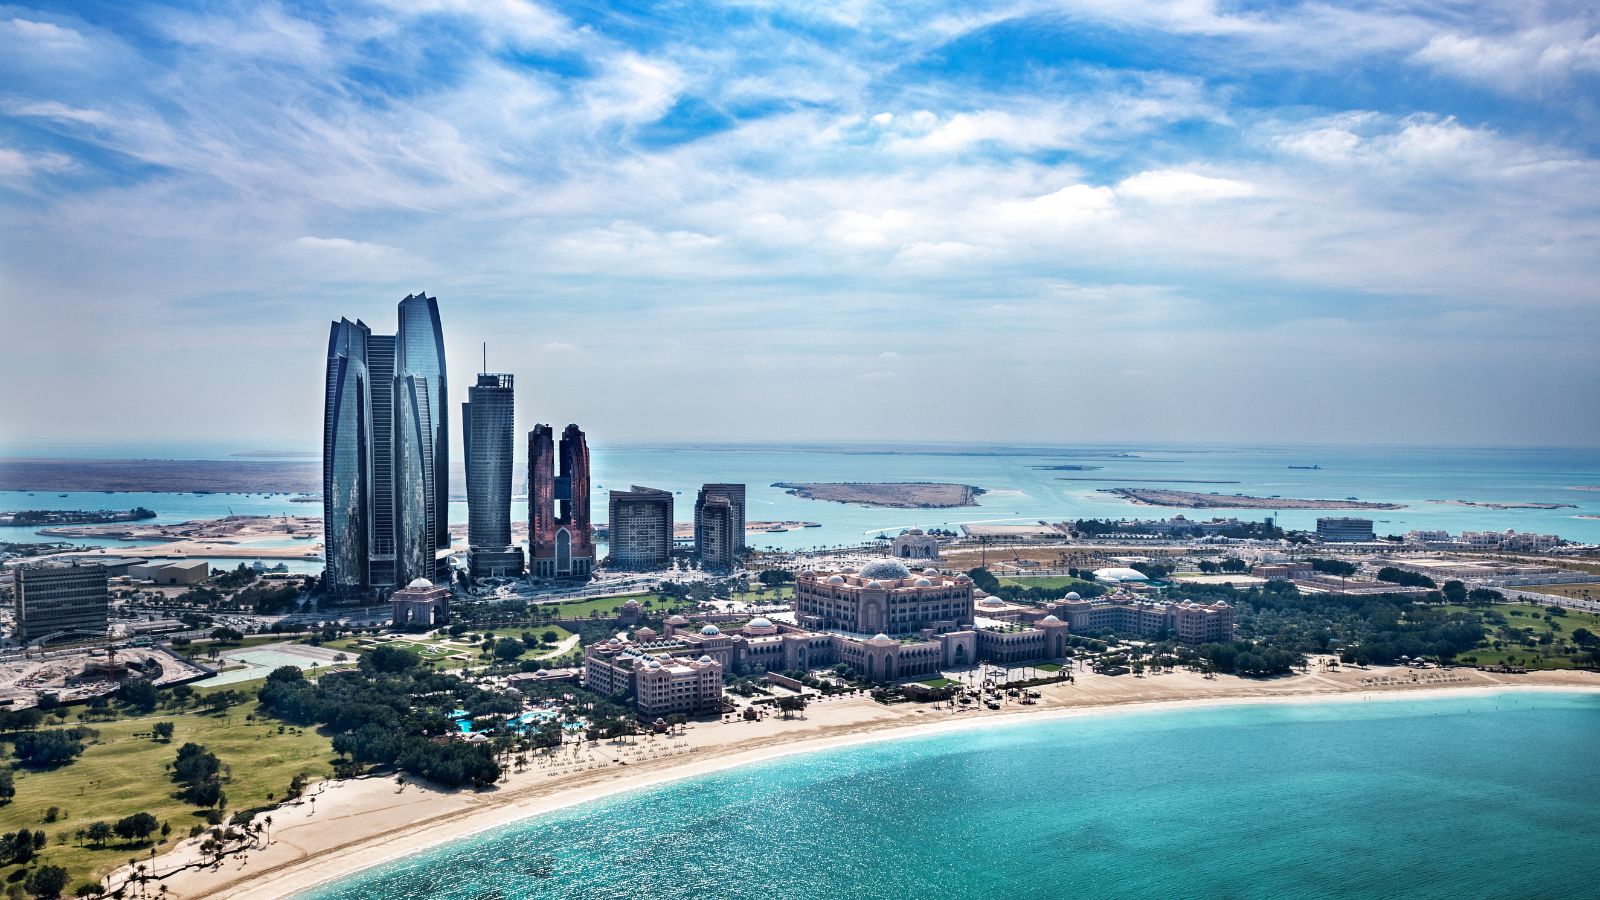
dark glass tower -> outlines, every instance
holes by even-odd
[[[438,582],[448,581],[450,539],[448,527],[449,479],[447,397],[444,347],[437,300],[420,293],[408,296],[399,303],[399,325],[395,350],[393,470],[396,560],[395,584],[404,585],[419,577]]]
[[[462,404],[462,428],[468,508],[469,567],[473,577],[507,577],[519,575],[522,569],[521,550],[512,544],[510,514],[514,444],[514,391],[512,374],[484,374],[478,376],[476,384],[468,389],[469,401]]]
[[[323,517],[325,532],[325,590],[337,595],[359,594],[370,586],[368,567],[371,512],[372,449],[368,359],[369,328],[363,323],[343,319],[332,323],[327,354],[323,452]]]
[[[372,511],[369,541],[369,584],[376,588],[387,588],[396,584],[395,563],[394,459],[393,443],[394,425],[394,372],[396,338],[392,335],[376,334],[369,336],[367,357],[370,383],[372,434]]]

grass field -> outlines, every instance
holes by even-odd
[[[276,721],[247,722],[246,717],[257,712],[255,701],[232,708],[224,718],[192,713],[148,715],[89,725],[101,734],[75,762],[50,771],[15,770],[16,798],[0,808],[0,831],[43,828],[50,836],[48,848],[40,853],[41,862],[64,866],[72,875],[68,890],[136,857],[147,857],[153,844],[131,846],[114,837],[103,849],[77,845],[74,833],[94,821],[112,822],[137,812],[149,812],[173,827],[167,845],[187,836],[191,826],[205,821],[195,808],[171,796],[176,788],[164,770],[184,742],[202,743],[232,769],[231,780],[223,784],[230,810],[244,809],[269,804],[268,795],[281,799],[296,773],[314,779],[331,773],[332,750],[328,739],[314,732],[287,727],[281,735]],[[172,743],[156,743],[147,736],[153,723],[169,719],[176,727]],[[47,808],[55,806],[62,810],[56,823],[44,823]],[[19,867],[0,868],[0,879],[11,879]]]
[[[937,677],[917,682],[918,683],[936,689],[945,687],[957,683],[947,678],[941,677]]]
[[[1572,657],[1578,650],[1572,645],[1571,636],[1576,629],[1584,628],[1600,636],[1600,615],[1570,610],[1559,616],[1542,607],[1519,603],[1501,603],[1483,607],[1445,605],[1433,608],[1478,615],[1490,635],[1478,648],[1458,656],[1459,660],[1477,665],[1509,665],[1527,668],[1565,669],[1576,667]],[[1532,647],[1520,639],[1514,639],[1502,633],[1502,628],[1518,631],[1531,631]],[[1552,641],[1542,645],[1537,641],[1547,634]]]

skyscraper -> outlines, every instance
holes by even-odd
[[[540,423],[529,433],[529,572],[536,577],[587,577],[593,572],[594,552],[590,520],[589,456],[584,433],[573,423],[566,427],[559,444],[559,475],[552,427]]]
[[[326,589],[337,595],[389,589],[418,577],[448,580],[449,533],[447,520],[449,472],[444,351],[436,299],[417,293],[399,303],[399,334],[374,336],[364,322],[342,319],[331,324],[326,373],[323,458]]]
[[[610,491],[609,496],[609,537],[611,565],[619,569],[649,570],[667,567],[670,561],[674,535],[673,496],[670,491],[634,485],[630,491]]]
[[[746,488],[745,484],[712,483],[703,485],[697,498],[695,517],[695,536],[696,552],[701,558],[702,564],[720,568],[731,568],[738,556],[745,548],[745,498]],[[727,528],[731,533],[727,535],[713,534],[707,529],[714,527],[705,522],[702,513],[708,502],[719,498],[728,504],[727,515],[717,510],[715,528]],[[707,548],[715,544],[714,561],[707,563]]]
[[[472,577],[506,577],[520,575],[522,570],[522,553],[511,541],[510,510],[514,444],[514,391],[512,374],[484,374],[478,376],[476,384],[468,389],[469,400],[462,407],[462,430],[468,503],[468,560]]]
[[[705,484],[698,493],[695,509],[695,549],[703,567],[724,570],[733,568],[744,545],[745,523],[744,504],[745,486],[741,484]]]
[[[369,329],[363,322],[343,319],[332,323],[327,354],[323,454],[323,518],[325,533],[325,589],[334,594],[352,594],[364,592],[370,585],[368,569],[372,453],[368,352]]]
[[[369,537],[369,585],[384,588],[396,584],[395,567],[394,460],[394,386],[396,337],[392,335],[374,334],[367,339],[367,362],[370,383],[371,435],[371,519]]]
[[[399,329],[396,336],[394,398],[394,503],[396,538],[396,584],[407,584],[418,577],[436,581],[449,580],[448,486],[449,482],[447,398],[444,345],[436,299],[421,293],[407,296],[399,303]]]
[[[16,638],[20,643],[70,634],[103,636],[107,632],[109,595],[107,570],[104,565],[90,564],[80,565],[75,562],[70,565],[38,565],[20,566],[13,569],[15,604]]]

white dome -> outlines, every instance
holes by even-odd
[[[878,580],[871,580],[864,586],[868,589],[880,589],[884,586]]]
[[[680,615],[674,614],[666,620],[666,624],[676,626],[688,624],[688,619]]]
[[[648,664],[648,668],[653,669],[658,669],[662,668],[662,664],[657,660],[651,660]]]
[[[847,566],[841,570],[842,573],[847,574],[855,574],[857,570],[853,567],[849,567]]]
[[[986,597],[978,602],[978,605],[991,608],[1004,606],[1005,603],[1002,599],[994,597]]]
[[[1062,621],[1058,617],[1053,614],[1045,616],[1041,621],[1042,624],[1058,624]]]
[[[870,639],[871,642],[878,643],[892,642],[892,639],[888,637],[885,633],[880,632]]]
[[[748,622],[747,627],[758,628],[769,628],[773,627],[773,623],[766,617],[758,617]]]
[[[910,576],[910,571],[905,565],[895,560],[886,558],[871,562],[862,567],[859,574],[864,578],[886,580],[900,580]]]
[[[625,607],[636,608],[640,606],[639,600],[634,599],[629,599],[622,605]]]
[[[434,587],[432,582],[425,578],[418,577],[412,581],[407,585],[407,589],[430,589]]]
[[[1078,592],[1069,592],[1064,599],[1071,601],[1076,601],[1082,599]]]
[[[828,583],[837,585],[845,583],[845,579],[842,575],[836,574],[831,576],[827,579]]]
[[[715,636],[720,634],[720,630],[715,624],[706,624],[700,631],[701,635],[706,636]]]
[[[923,570],[922,575],[930,577],[936,577],[940,574],[937,568],[928,567]]]
[[[918,577],[914,583],[914,586],[919,587],[925,587],[932,586],[932,583],[930,579],[926,577]]]
[[[971,583],[971,577],[963,573],[956,576],[956,580],[958,584],[966,584]]]
[[[707,654],[701,656],[698,660],[699,663],[710,663],[715,661]]]

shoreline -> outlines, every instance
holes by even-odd
[[[642,740],[632,745],[604,744],[599,753],[665,744],[673,755],[615,766],[603,764],[551,783],[538,765],[514,772],[492,792],[435,791],[407,779],[400,788],[394,775],[321,783],[316,796],[325,798],[322,814],[306,799],[276,810],[271,844],[241,860],[229,859],[219,868],[183,871],[164,882],[175,897],[267,898],[297,894],[442,845],[570,807],[688,779],[795,756],[893,740],[933,736],[984,727],[1008,727],[1083,717],[1239,706],[1341,703],[1537,692],[1600,693],[1600,680],[1587,673],[1548,673],[1536,683],[1505,682],[1471,669],[1474,676],[1456,684],[1406,683],[1367,687],[1348,683],[1347,677],[1385,677],[1405,669],[1293,675],[1284,682],[1210,681],[1205,696],[1184,683],[1174,695],[1143,697],[1145,685],[1111,684],[1112,695],[1072,696],[1076,685],[1049,685],[1041,707],[955,714],[902,704],[889,707],[858,698],[814,704],[804,719],[702,724],[681,736]],[[193,857],[198,842],[190,839],[154,862],[157,873]],[[1150,677],[1150,681],[1196,682],[1202,676],[1179,673]],[[1103,688],[1109,676],[1080,676]]]

